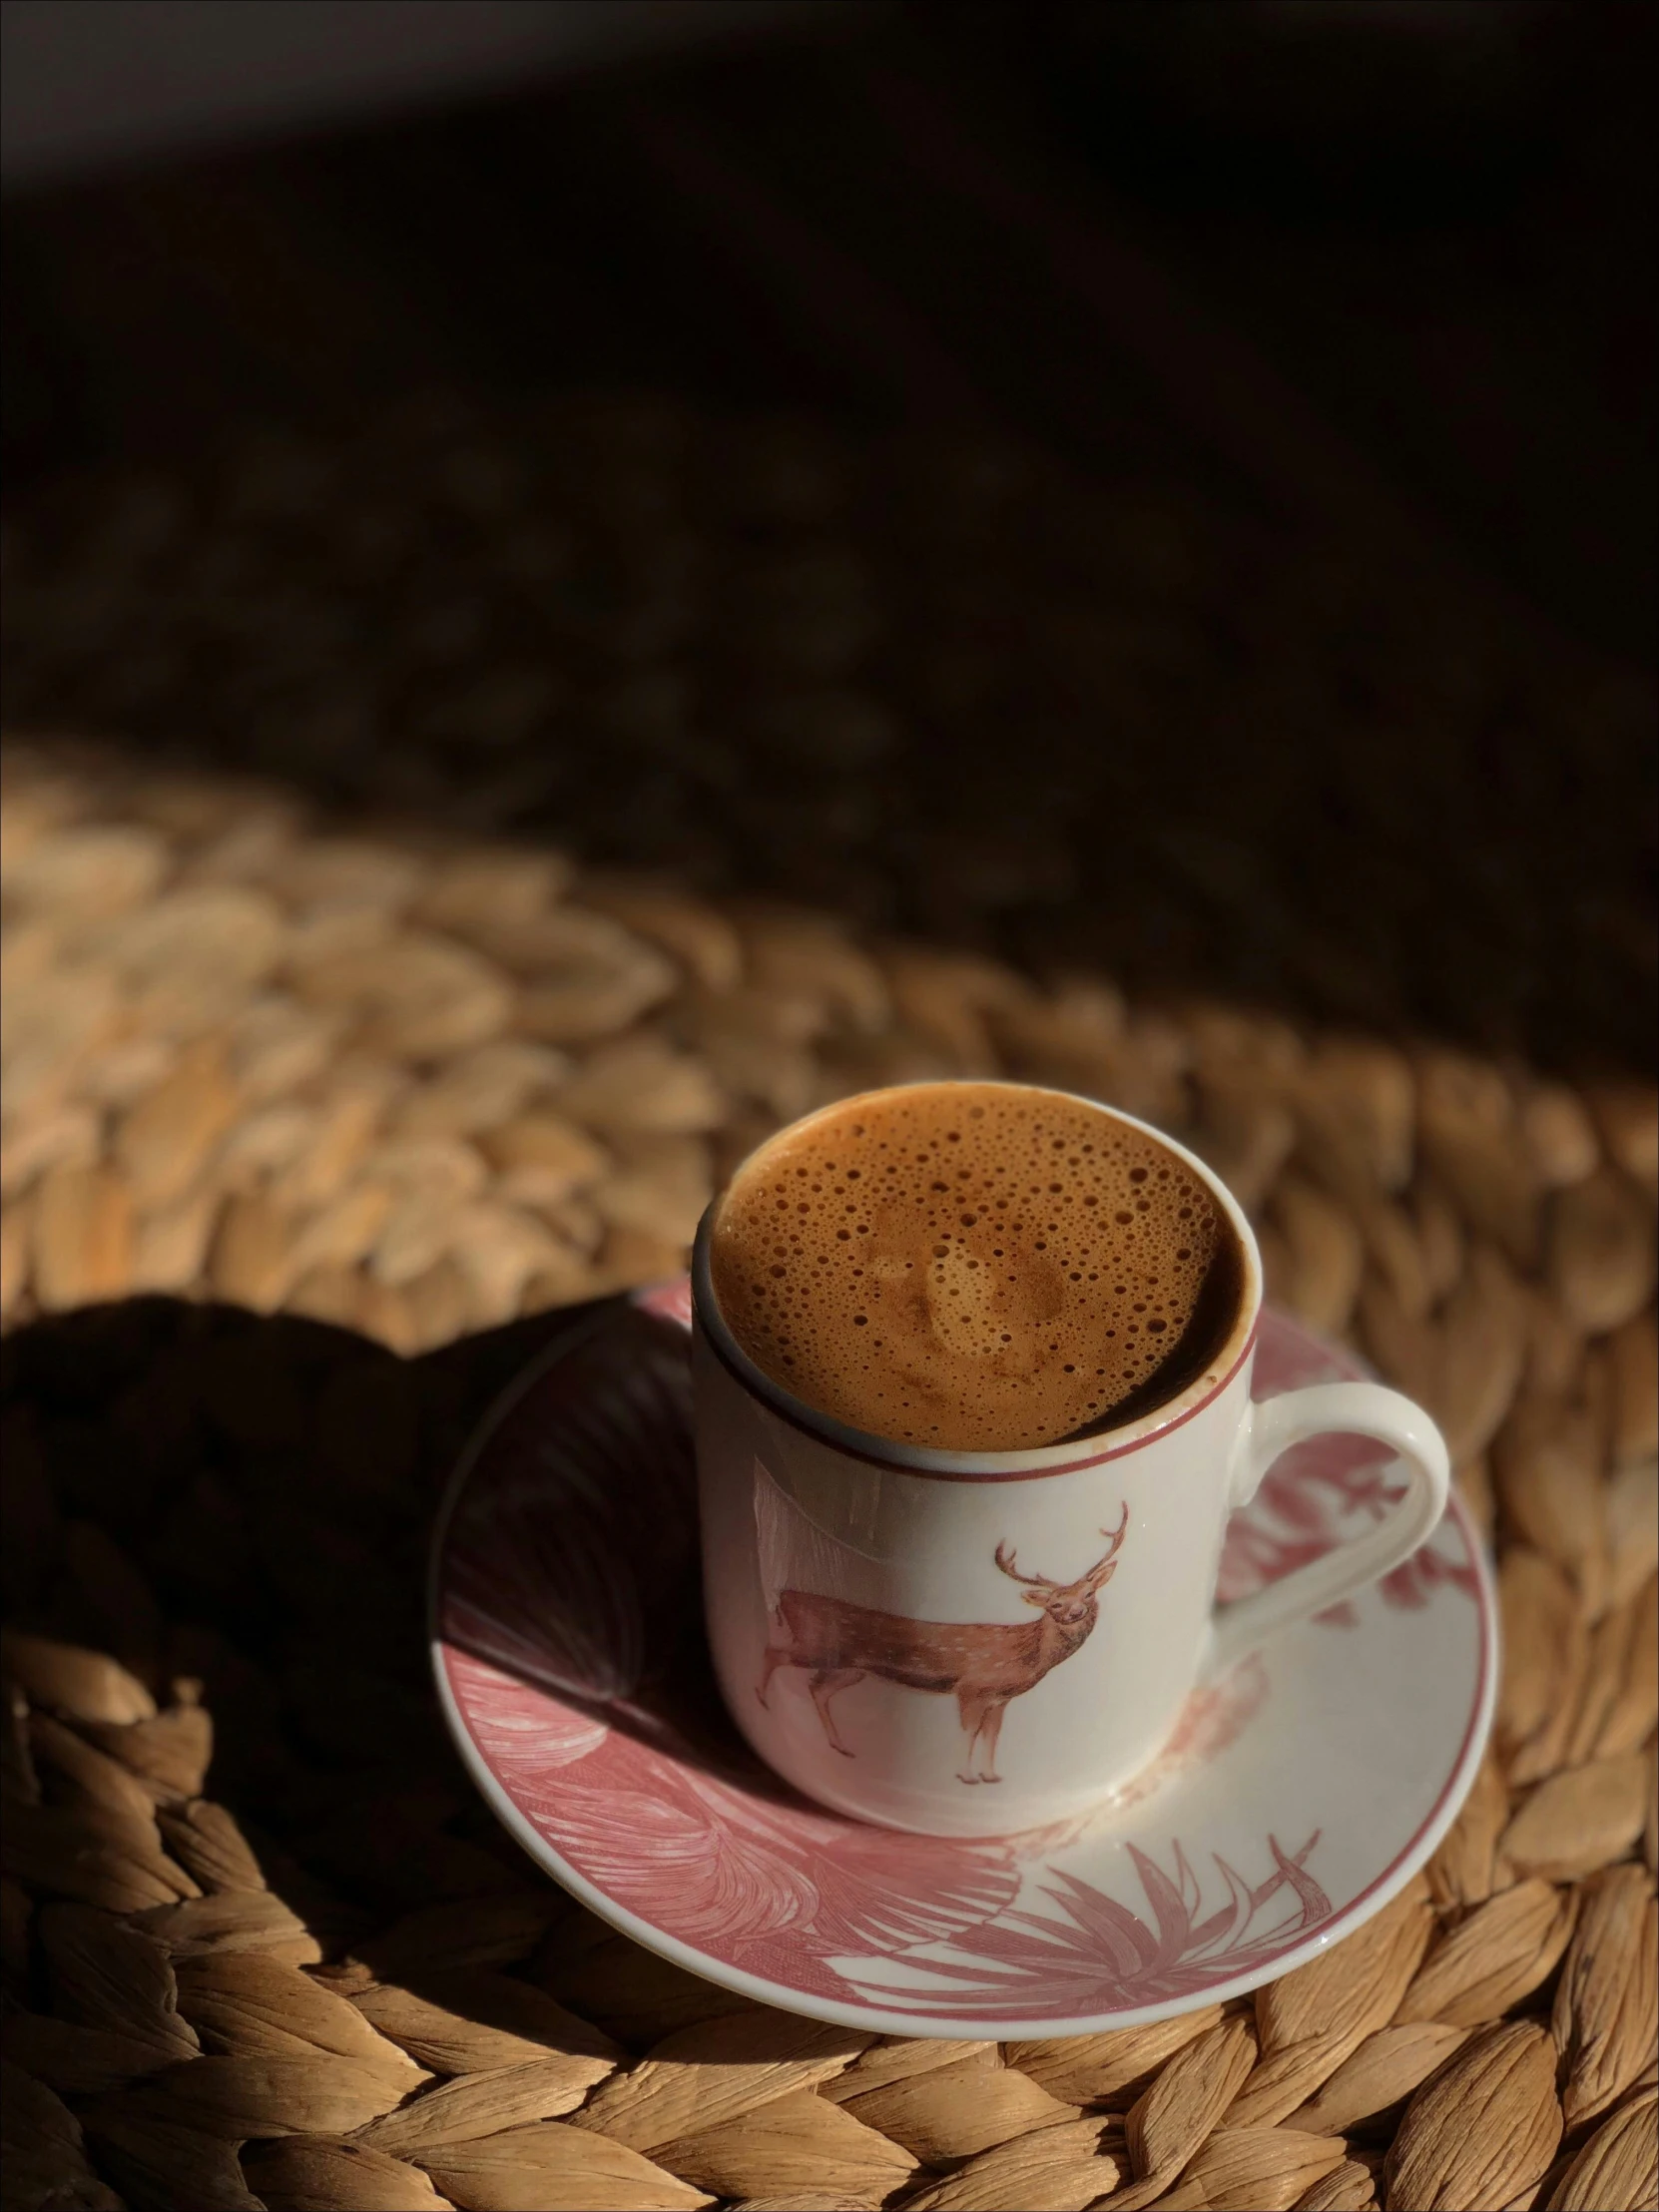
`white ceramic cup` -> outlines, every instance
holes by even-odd
[[[1365,1382],[1315,1385],[1253,1404],[1251,1381],[1262,1292],[1261,1260],[1248,1220],[1211,1169],[1162,1133],[1102,1106],[1101,1117],[1146,1132],[1205,1180],[1236,1236],[1244,1260],[1237,1311],[1215,1356],[1185,1389],[1125,1425],[1027,1451],[967,1452],[924,1449],[853,1429],[797,1398],[749,1358],[720,1314],[710,1271],[711,1208],[697,1239],[693,1268],[695,1412],[707,1625],[718,1680],[737,1725],[763,1759],[811,1798],[855,1817],[919,1833],[992,1836],[1078,1816],[1136,1775],[1166,1744],[1190,1692],[1273,1637],[1382,1577],[1418,1547],[1440,1519],[1449,1487],[1446,1447],[1429,1416],[1399,1393]],[[1404,1463],[1404,1493],[1365,1533],[1253,1595],[1221,1606],[1214,1599],[1227,1520],[1292,1444],[1331,1431],[1379,1439]]]

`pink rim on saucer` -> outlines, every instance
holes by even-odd
[[[1245,1991],[1313,1957],[1387,1903],[1436,1847],[1472,1783],[1489,1727],[1496,1680],[1496,1610],[1481,1547],[1459,1501],[1416,1555],[1360,1598],[1285,1636],[1192,1702],[1157,1765],[1086,1821],[999,1840],[930,1839],[879,1829],[814,1807],[760,1765],[724,1714],[704,1647],[690,1417],[689,1291],[679,1283],[597,1317],[532,1367],[491,1417],[457,1469],[434,1539],[429,1617],[438,1696],[462,1757],[498,1818],[535,1861],[603,1919],[680,1965],[763,2002],[876,2032],[979,2038],[1089,2033],[1176,2013]],[[1331,1548],[1382,1508],[1392,1465],[1376,1442],[1325,1436],[1285,1454],[1229,1530],[1220,1594],[1240,1596]],[[1254,1394],[1362,1375],[1359,1363],[1271,1309],[1263,1314]]]

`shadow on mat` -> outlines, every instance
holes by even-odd
[[[335,1326],[148,1298],[37,1321],[3,1346],[3,1546],[0,1575],[8,1624],[117,1657],[166,1708],[199,1699],[213,1719],[210,1795],[235,1811],[271,1882],[332,1955],[401,1913],[541,1882],[484,1808],[447,1743],[430,1686],[423,1613],[431,1515],[465,1438],[516,1373],[594,1309],[545,1314],[407,1362]]]

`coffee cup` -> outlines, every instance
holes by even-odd
[[[1399,1393],[1371,1382],[1321,1383],[1255,1403],[1250,1387],[1263,1294],[1260,1255],[1246,1215],[1208,1165],[1166,1135],[1103,1105],[1029,1085],[967,1082],[911,1085],[823,1108],[752,1153],[701,1224],[693,1261],[695,1426],[708,1638],[720,1687],[737,1725],[761,1758],[809,1797],[853,1817],[928,1835],[998,1835],[1077,1818],[1100,1806],[1158,1757],[1191,1694],[1279,1635],[1383,1577],[1431,1534],[1448,1496],[1447,1450],[1429,1415]],[[1282,1452],[1327,1432],[1373,1439],[1398,1457],[1401,1483],[1382,1516],[1350,1540],[1252,1595],[1219,1605],[1215,1590],[1228,1523]]]

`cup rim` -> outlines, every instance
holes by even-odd
[[[1227,1389],[1253,1353],[1263,1299],[1262,1261],[1254,1232],[1239,1202],[1212,1168],[1183,1144],[1149,1122],[1087,1095],[1007,1078],[947,1077],[886,1086],[831,1101],[775,1131],[739,1163],[739,1173],[776,1141],[865,1097],[955,1084],[1035,1093],[1083,1105],[1152,1139],[1193,1169],[1220,1204],[1239,1241],[1244,1267],[1238,1314],[1217,1355],[1183,1390],[1133,1421],[1089,1435],[1016,1451],[951,1451],[909,1444],[855,1427],[814,1407],[767,1374],[738,1343],[720,1310],[714,1291],[710,1253],[713,1222],[724,1192],[713,1199],[701,1218],[692,1250],[693,1326],[742,1386],[790,1424],[850,1457],[920,1476],[959,1480],[1026,1479],[1074,1472],[1138,1450],[1194,1418]]]

